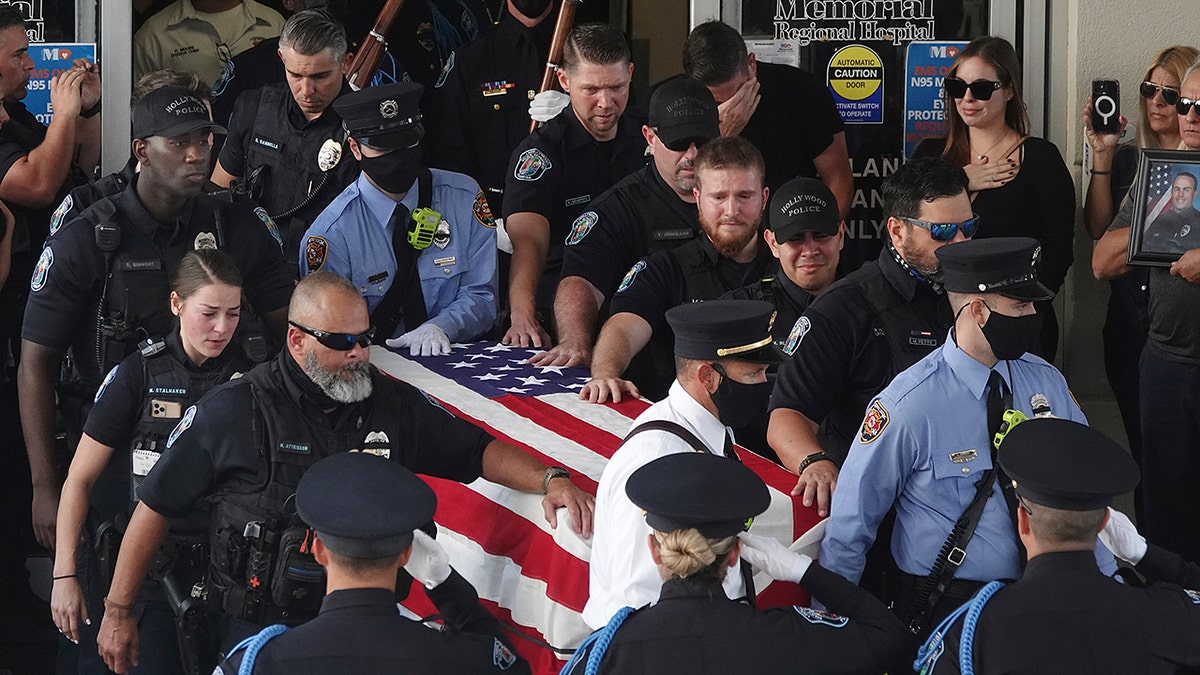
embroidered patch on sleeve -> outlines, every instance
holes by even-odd
[[[845,626],[849,623],[849,617],[838,615],[828,612],[806,607],[793,607],[799,615],[811,623],[830,626],[834,628],[841,628]]]
[[[571,230],[564,243],[568,246],[578,244],[583,240],[598,221],[599,218],[597,213],[593,211],[587,211],[582,214],[573,222]]]
[[[478,191],[475,197],[472,209],[475,218],[482,226],[492,229],[496,229],[496,223],[492,212],[484,194],[482,191]]]
[[[307,238],[305,246],[305,259],[309,273],[320,270],[326,260],[327,254],[327,242],[323,237],[317,236],[311,236]]]
[[[864,418],[860,434],[860,442],[866,444],[874,441],[879,437],[890,421],[890,416],[888,412],[881,403],[879,399],[875,399],[870,405]]]
[[[553,167],[549,158],[539,148],[530,148],[521,153],[514,169],[514,176],[517,180],[529,182],[536,181],[547,171]]]
[[[623,292],[629,288],[635,279],[636,275],[646,267],[646,264],[644,260],[639,260],[627,273],[621,282],[617,290],[618,293]]]

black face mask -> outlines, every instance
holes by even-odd
[[[766,412],[771,394],[771,382],[748,384],[737,382],[730,377],[719,364],[714,363],[710,364],[723,378],[717,388],[710,396],[718,411],[718,418],[724,424],[735,429],[745,426]]]
[[[988,319],[981,329],[997,359],[1002,360],[1010,360],[1019,358],[1028,352],[1035,350],[1039,343],[1042,320],[1042,314],[1034,314],[1018,317],[1007,316],[996,311],[989,306],[990,314]]]
[[[361,156],[360,167],[374,183],[384,191],[395,194],[401,194],[407,192],[417,177],[421,167],[420,147],[396,149],[376,157]]]
[[[552,0],[513,0],[513,6],[519,13],[526,17],[531,19],[540,17],[550,5]]]

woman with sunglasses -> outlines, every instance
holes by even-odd
[[[138,485],[167,446],[170,435],[191,404],[212,388],[254,365],[239,346],[229,349],[241,316],[242,276],[230,256],[213,248],[188,252],[181,260],[171,284],[170,309],[179,319],[177,330],[164,339],[148,340],[109,373],[98,391],[64,485],[58,514],[51,608],[55,624],[68,639],[93,645],[102,610],[98,601],[104,594],[87,554],[93,538],[84,532],[91,499],[123,500],[126,520],[136,502]],[[147,579],[139,596],[140,662],[131,672],[183,673],[176,637],[175,617],[159,581]],[[171,576],[186,581],[185,596],[207,567],[203,548],[191,546],[190,540],[207,534],[207,517],[198,511],[194,517],[170,524],[174,540],[161,549],[158,558],[175,566]]]
[[[940,156],[966,172],[974,212],[981,217],[977,238],[1021,236],[1036,238],[1043,247],[1039,275],[1043,283],[1057,294],[1072,262],[1075,203],[1074,181],[1056,146],[1046,140],[1030,136],[1030,124],[1022,97],[1021,67],[1014,48],[1007,40],[992,35],[975,39],[962,49],[942,84],[948,113],[948,136],[926,139],[916,148],[913,157]],[[1058,328],[1051,301],[1037,303],[1037,312],[1043,316],[1040,356],[1052,361],[1057,350]]]

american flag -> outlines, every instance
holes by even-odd
[[[1167,163],[1154,163],[1151,170],[1147,192],[1146,216],[1143,226],[1143,230],[1151,225],[1155,219],[1171,208],[1171,188],[1173,180],[1172,166]]]
[[[594,495],[606,461],[618,448],[633,419],[650,405],[641,399],[603,406],[578,400],[578,393],[589,373],[583,368],[529,366],[524,360],[541,351],[488,343],[455,344],[449,356],[411,358],[380,346],[372,347],[371,361],[384,373],[418,387],[447,411],[530,453],[545,463],[568,468],[576,485]],[[544,518],[540,496],[516,492],[482,479],[468,485],[424,476],[438,495],[438,540],[447,550],[454,568],[474,585],[484,605],[505,623],[528,636],[563,649],[575,648],[590,631],[580,615],[588,596],[589,542],[574,534],[560,508],[558,529],[551,529]],[[753,531],[790,544],[812,530],[805,542],[819,531],[815,509],[807,509],[789,495],[796,477],[770,461],[739,448],[739,457],[769,485],[772,499],[770,509],[754,522]],[[807,600],[794,584],[775,583],[763,574],[755,577],[760,606],[804,604]],[[557,673],[566,659],[529,641],[514,639],[518,651],[529,660],[535,673]],[[423,617],[436,611],[416,585],[404,606]]]

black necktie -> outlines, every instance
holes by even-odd
[[[1002,423],[1004,412],[1012,406],[1011,394],[1000,372],[992,370],[989,376],[987,405],[988,419],[988,441],[991,445]],[[1011,480],[1000,467],[996,460],[997,454],[994,446],[990,448],[995,474],[1005,500],[1008,514],[1013,525],[1014,537],[1017,532],[1017,518],[1016,514],[1017,502],[1016,495],[1011,484]],[[1020,568],[1024,571],[1026,552],[1023,545],[1017,536]]]
[[[741,461],[736,452],[734,447],[734,443],[730,432],[726,430],[725,438],[723,448],[723,453],[726,458],[732,459],[740,463]]]
[[[412,291],[420,288],[416,264],[418,253],[408,241],[407,236],[410,211],[404,204],[398,203],[393,212],[390,223],[393,229],[393,248],[396,258],[396,275],[392,284],[401,284],[400,288],[404,295],[401,305],[401,317],[406,331],[412,330],[428,319],[422,293]]]

